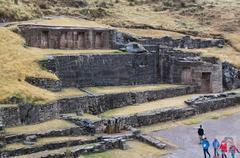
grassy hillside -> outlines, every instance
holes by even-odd
[[[47,91],[33,86],[29,84],[24,81],[25,77],[29,75],[31,76],[42,77],[57,79],[58,78],[54,75],[42,70],[39,66],[36,61],[44,57],[39,53],[35,51],[34,52],[30,50],[23,47],[24,40],[18,35],[5,28],[0,28],[0,60],[0,90],[0,101],[4,100],[10,96],[16,96],[33,102],[38,101],[45,100],[49,100],[54,98],[53,94]]]
[[[100,27],[113,26],[117,27],[121,30],[127,32],[132,33],[136,35],[158,37],[167,35],[175,37],[182,37],[180,33],[191,34],[203,37],[212,37],[214,36],[223,37],[228,40],[229,46],[223,49],[213,49],[195,50],[202,51],[204,55],[211,56],[218,56],[222,61],[226,60],[240,67],[240,3],[238,0],[18,0],[19,4],[15,4],[13,0],[0,0],[0,22],[33,20],[31,23],[54,25],[71,25]],[[42,58],[46,54],[39,49],[25,48],[23,39],[18,35],[5,28],[0,28],[0,76],[0,101],[1,101],[13,95],[32,101],[51,100],[56,98],[56,94],[50,92],[30,85],[24,81],[25,76],[47,77],[57,79],[54,75],[42,70],[39,66],[36,61]],[[72,19],[36,20],[32,19],[40,18],[44,16],[56,16],[58,15],[68,15],[87,19],[92,21]],[[54,52],[50,50],[49,53]]]
[[[19,4],[14,4],[12,0],[0,0],[0,21],[7,21],[26,20],[38,18],[44,16],[67,15],[89,19],[105,24],[121,27],[144,27],[148,26],[160,29],[185,32],[193,31],[200,32],[199,35],[209,36],[212,34],[220,34],[226,38],[229,39],[236,49],[240,50],[240,41],[239,37],[240,33],[240,2],[237,0],[18,0]]]

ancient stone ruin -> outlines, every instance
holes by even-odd
[[[192,49],[196,48],[221,47],[225,44],[223,39],[200,39],[187,36],[177,39],[169,37],[154,38],[138,37],[110,28],[90,28],[55,26],[29,25],[19,25],[21,33],[26,40],[26,46],[42,48],[79,50],[94,49],[115,49],[128,50],[129,43],[135,43],[146,51],[138,51],[96,54],[76,54],[52,55],[39,62],[41,66],[57,75],[60,80],[54,80],[29,76],[25,80],[31,84],[55,92],[59,92],[66,88],[74,87],[82,91],[85,95],[60,98],[48,103],[34,104],[15,99],[9,100],[12,105],[0,108],[1,120],[3,125],[10,127],[21,125],[29,125],[48,121],[54,119],[60,119],[73,123],[75,127],[31,133],[22,133],[10,135],[4,133],[2,144],[8,144],[21,143],[27,146],[16,149],[6,149],[2,150],[3,157],[26,155],[32,157],[60,157],[71,156],[76,157],[83,155],[115,149],[128,150],[127,141],[134,139],[164,150],[168,145],[157,139],[142,133],[136,128],[167,121],[187,118],[201,113],[237,105],[240,101],[240,93],[222,94],[224,90],[238,87],[238,71],[229,65],[223,64],[217,59],[213,57],[203,57],[195,53],[185,52],[177,48],[185,48]],[[44,138],[66,136],[87,136],[94,136],[86,140],[72,140],[36,145],[38,138]],[[97,92],[88,87],[102,87],[104,86],[110,88],[128,86],[129,90],[108,93],[103,91]],[[198,98],[191,100],[181,100],[183,105],[171,105],[170,98],[196,94]],[[161,107],[161,105],[149,110],[138,111],[138,107],[151,106],[147,103],[159,104],[158,101],[169,99],[168,106]],[[130,90],[138,86],[157,85],[173,85],[171,87],[152,89]],[[125,108],[132,105],[137,108],[135,113],[121,113],[121,108]],[[120,109],[120,114],[105,114],[110,110]],[[199,93],[220,93],[211,95],[199,96]],[[94,137],[96,133],[103,136]],[[84,116],[89,114],[93,119]]]
[[[114,34],[114,30],[110,29],[100,28],[85,28],[73,27],[51,26],[25,25],[21,25],[19,26],[26,40],[27,45],[30,46],[42,48],[65,49],[110,49],[114,47],[113,45],[114,37],[113,39]]]

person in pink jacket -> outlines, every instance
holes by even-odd
[[[239,151],[235,145],[233,143],[229,148],[229,153],[231,154],[232,158],[235,158],[235,154],[238,152],[239,154]]]

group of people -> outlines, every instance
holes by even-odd
[[[231,154],[232,158],[236,158],[236,153],[240,153],[240,152],[234,143],[233,139],[225,137],[220,143],[217,138],[214,139],[212,143],[213,148],[214,152],[214,158],[219,158],[220,154],[222,158],[227,158],[227,153],[229,152]],[[203,128],[201,124],[198,130],[198,133],[200,141],[200,143],[202,146],[204,154],[204,158],[207,158],[207,155],[211,158],[211,154],[209,152],[210,143],[209,142],[205,135],[204,129]],[[228,147],[229,145],[229,149]]]

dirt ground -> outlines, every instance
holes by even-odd
[[[166,139],[171,144],[173,144],[177,146],[175,149],[171,150],[170,154],[167,155],[160,158],[204,158],[201,146],[197,143],[199,143],[197,132],[199,125],[183,125],[185,126],[180,126],[170,129],[152,132],[151,135],[155,137],[160,137]],[[220,142],[224,137],[232,137],[234,140],[235,144],[239,147],[240,147],[240,125],[239,127],[240,121],[240,114],[236,114],[231,116],[216,120],[208,120],[202,123],[206,133],[206,137],[207,137],[211,145],[214,138],[218,138]],[[211,146],[210,148],[210,152],[213,157],[213,150]],[[240,153],[237,157],[238,158],[240,157]]]

